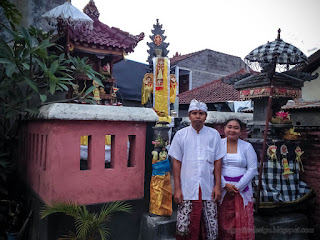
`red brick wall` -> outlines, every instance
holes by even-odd
[[[313,220],[315,225],[314,227],[320,228],[320,169],[320,130],[314,131],[309,131],[305,131],[301,132],[302,137],[300,145],[301,148],[304,153],[301,157],[305,171],[301,173],[301,178],[306,184],[312,188],[316,195],[315,200],[315,204],[313,213],[310,220]]]

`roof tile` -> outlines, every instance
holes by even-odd
[[[224,77],[205,84],[201,86],[191,90],[182,93],[178,95],[180,104],[189,104],[192,99],[196,99],[206,103],[213,103],[231,101],[241,101],[239,91],[236,90],[233,85],[225,84],[223,81],[224,79],[229,78],[246,73],[248,72],[244,67],[237,72]]]
[[[99,17],[100,13],[95,5],[94,1],[90,1],[84,9],[84,11],[88,16],[92,18],[93,22],[93,30],[74,28],[70,28],[70,40],[105,46],[110,46],[114,47],[119,48],[127,52],[133,52],[133,50],[139,41],[143,40],[144,36],[143,32],[138,35],[134,36],[126,32],[114,27],[110,27],[107,25],[99,21]]]

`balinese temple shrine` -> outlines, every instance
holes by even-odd
[[[300,175],[303,171],[302,161],[304,149],[301,149],[301,142],[288,113],[282,110],[281,107],[286,104],[288,100],[298,98],[305,81],[314,80],[317,76],[301,71],[302,67],[306,62],[307,58],[299,49],[292,45],[283,41],[280,37],[280,28],[276,40],[260,46],[248,54],[245,58],[248,64],[252,69],[257,71],[254,74],[239,76],[234,81],[234,88],[240,91],[240,97],[245,100],[252,100],[254,104],[253,121],[247,125],[248,129],[248,136],[247,140],[252,143],[257,153],[259,161],[258,163],[259,175],[254,179],[253,184],[255,198],[256,212],[260,214],[255,219],[255,226],[271,228],[276,227],[290,227],[298,226],[307,227],[308,219],[306,215],[297,210],[307,206],[306,201],[312,194],[312,189],[300,179]],[[305,239],[303,235],[298,239]],[[283,239],[281,238],[271,238],[274,239]]]
[[[87,14],[93,21],[93,30],[69,27],[69,50],[72,56],[89,57],[89,63],[92,64],[94,70],[101,74],[105,77],[103,81],[104,88],[98,86],[99,92],[95,95],[95,99],[102,104],[116,104],[116,93],[115,83],[116,79],[112,76],[113,70],[113,64],[114,64],[124,59],[125,55],[134,51],[134,49],[140,41],[145,37],[143,32],[138,35],[134,36],[127,32],[121,30],[115,27],[110,27],[99,20],[100,13],[96,6],[94,1],[90,0],[88,4],[84,7],[83,12]],[[76,81],[81,90],[84,86],[84,81],[86,81],[86,87],[92,86],[92,82],[88,82],[89,78],[86,76],[77,76]]]

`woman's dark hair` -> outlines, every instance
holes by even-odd
[[[240,126],[240,130],[244,129],[243,128],[243,123],[241,122],[242,121],[236,118],[230,118],[232,119],[228,119],[225,123],[224,125],[227,126],[230,121],[234,121],[238,122],[238,123]]]

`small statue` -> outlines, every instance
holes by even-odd
[[[141,104],[151,103],[150,102],[152,101],[152,97],[151,96],[153,92],[153,74],[151,73],[146,73],[144,77],[141,92]]]
[[[299,170],[300,172],[302,168],[303,173],[304,171],[303,165],[302,163],[301,156],[304,152],[304,150],[303,152],[299,146],[298,147],[297,146],[295,150],[296,156],[295,160],[296,162],[297,163],[298,163]],[[301,168],[300,167],[301,164]]]
[[[152,151],[152,175],[150,185],[150,202],[149,211],[151,214],[163,216],[170,216],[172,213],[172,190],[170,176],[170,163],[167,158],[168,154],[164,146],[161,151],[157,150]]]
[[[93,84],[96,88],[93,90],[93,94],[94,98],[99,105],[101,102],[100,91],[99,87],[100,88],[99,84],[94,80],[93,79]]]

